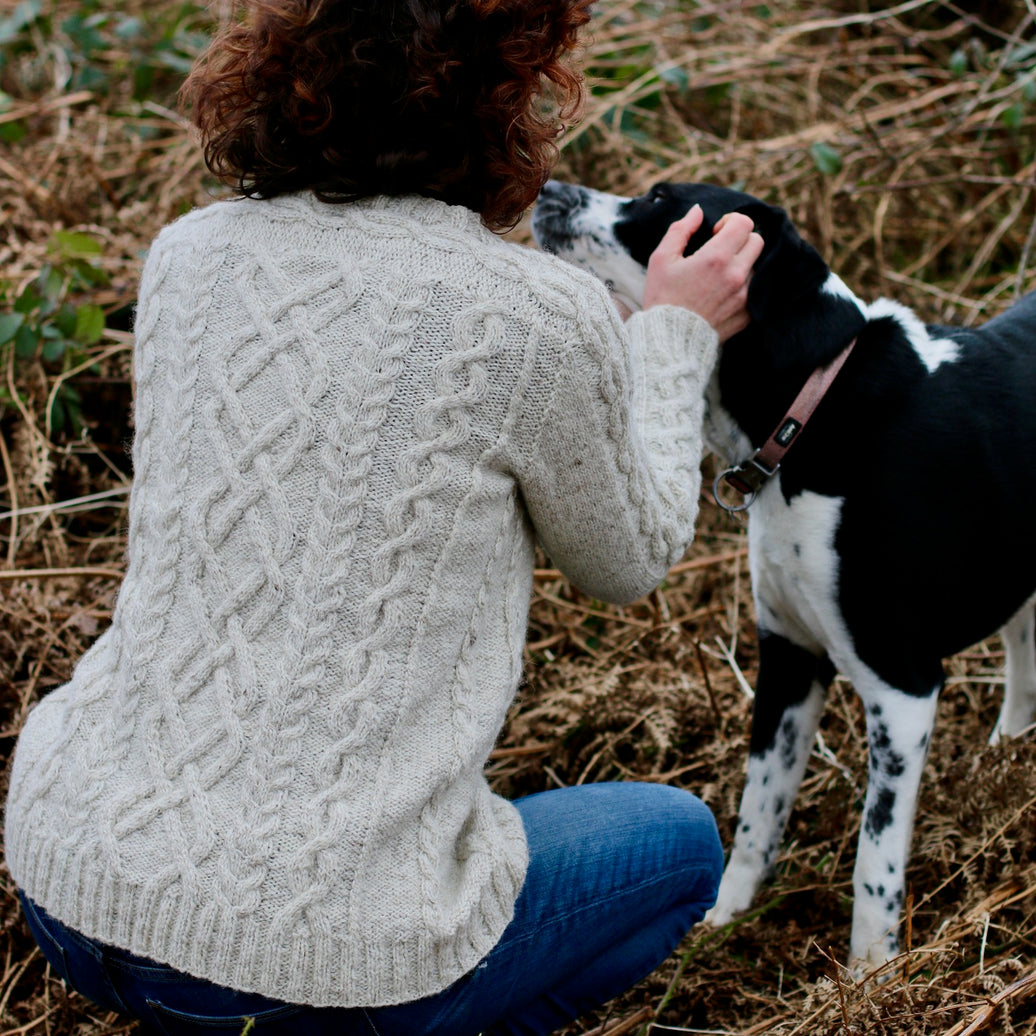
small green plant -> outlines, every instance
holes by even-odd
[[[843,160],[839,151],[831,145],[825,142],[818,141],[810,146],[809,151],[817,170],[825,176],[834,176],[843,169]]]
[[[200,0],[185,0],[181,4],[145,7],[140,15],[116,10],[102,0],[79,0],[78,7],[60,19],[43,0],[21,0],[8,15],[0,17],[0,72],[12,61],[27,59],[39,66],[61,56],[59,67],[64,70],[64,89],[69,92],[88,90],[99,95],[115,95],[125,91],[135,102],[156,99],[167,102],[194,60],[208,42],[212,16]],[[38,75],[40,83],[52,84],[53,76]]]
[[[33,279],[19,290],[0,280],[0,357],[6,370],[10,363],[40,362],[49,376],[59,377],[88,361],[88,349],[101,339],[105,328],[105,313],[97,303],[79,301],[79,296],[108,284],[107,274],[96,264],[103,251],[102,243],[90,234],[58,230],[52,235],[48,249],[48,260]],[[77,435],[82,431],[81,397],[68,380],[61,380],[51,398],[46,420],[51,433]],[[6,387],[0,397],[0,405],[15,402]]]

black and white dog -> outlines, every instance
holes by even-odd
[[[898,953],[898,928],[917,796],[943,679],[942,660],[1002,628],[1007,655],[1005,699],[992,738],[1017,735],[1033,722],[1036,706],[1033,599],[1036,594],[1036,536],[1029,524],[1036,512],[1036,291],[978,330],[925,326],[908,308],[884,298],[868,305],[857,298],[800,237],[782,210],[733,190],[698,184],[660,184],[642,197],[628,199],[551,181],[543,190],[533,216],[533,234],[542,248],[594,271],[632,309],[641,297],[648,258],[670,224],[698,202],[706,215],[687,252],[701,247],[724,212],[739,211],[751,217],[766,243],[749,288],[750,327],[725,343],[707,394],[706,436],[710,446],[758,489],[749,512],[750,564],[759,630],[759,665],[746,780],[733,847],[710,922],[719,926],[747,907],[772,867],[805,768],[828,686],[836,670],[850,679],[864,706],[869,744],[869,778],[854,873],[854,903],[850,955],[858,974]],[[815,369],[823,369],[855,339],[855,346],[805,428],[787,424],[788,409]],[[776,471],[750,460],[777,428],[792,433],[793,443]]]

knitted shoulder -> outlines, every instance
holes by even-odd
[[[578,315],[596,321],[609,320],[615,311],[605,285],[593,275],[554,256],[532,248],[500,240],[500,248],[488,263],[497,275],[523,288],[531,301],[550,312],[569,319]]]
[[[197,247],[200,239],[205,239],[220,235],[221,230],[235,215],[241,204],[239,200],[228,200],[215,202],[189,211],[161,229],[153,241],[150,251],[155,254],[181,247]]]

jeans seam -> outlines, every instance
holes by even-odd
[[[362,1007],[361,1013],[370,1028],[371,1036],[381,1036],[379,1031],[373,1020],[370,1016],[368,1009]]]

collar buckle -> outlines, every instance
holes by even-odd
[[[714,480],[712,490],[717,504],[728,513],[736,514],[747,510],[766,481],[776,473],[780,466],[768,467],[759,457],[761,451],[757,451],[754,455],[738,465],[721,471]],[[745,498],[740,504],[730,504],[721,497],[721,485],[724,481]]]

